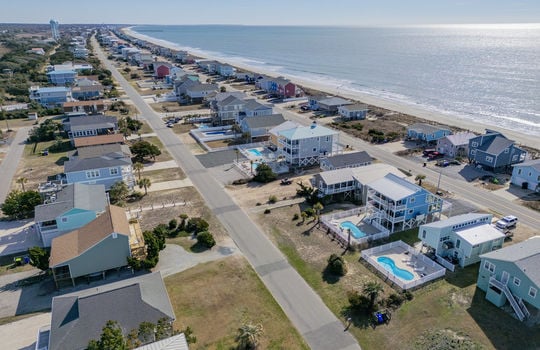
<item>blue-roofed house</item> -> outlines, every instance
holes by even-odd
[[[476,164],[487,170],[498,172],[503,172],[510,171],[512,165],[523,162],[525,159],[527,152],[515,145],[515,142],[506,138],[505,136],[498,132],[486,130],[486,134],[478,136],[469,140],[469,159],[471,163]]]
[[[71,88],[62,86],[54,87],[46,87],[32,86],[29,90],[29,98],[47,108],[61,107],[64,103],[72,99]]]
[[[477,136],[475,133],[469,132],[460,132],[445,136],[437,140],[437,151],[443,154],[448,157],[466,157],[469,152],[469,140]]]
[[[410,139],[425,142],[427,143],[434,142],[452,133],[451,130],[446,127],[432,125],[424,123],[416,123],[407,127],[407,137]]]
[[[508,246],[502,249],[487,253],[480,256],[481,260],[477,282],[477,286],[486,293],[486,299],[497,306],[502,307],[509,302],[519,320],[523,321],[531,315],[529,309],[534,309],[537,315],[540,310],[540,236],[535,236],[525,241]]]
[[[540,192],[540,159],[537,159],[518,164],[513,165],[512,177],[511,178],[511,183],[522,188]]]
[[[79,183],[75,183],[65,187],[50,197],[45,203],[35,207],[35,214],[34,218],[36,230],[42,242],[45,247],[50,247],[53,238],[57,237],[63,234],[81,227],[96,218],[96,216],[104,211],[108,202],[104,185],[88,185]]]
[[[291,165],[300,167],[318,164],[321,157],[325,157],[333,154],[339,151],[339,134],[338,132],[319,125],[315,121],[309,126],[297,126],[290,129],[282,130],[277,131],[278,145],[278,151],[280,155],[284,157],[287,163]]]
[[[386,228],[392,233],[416,227],[427,222],[430,217],[433,219],[433,215],[442,211],[443,200],[425,189],[402,178],[393,174],[389,174],[382,178],[367,184],[367,196],[366,217],[370,222],[374,222]]]
[[[69,160],[64,162],[64,171],[67,183],[103,184],[107,192],[113,184],[122,180],[131,190],[135,182],[132,168],[131,153],[127,145],[117,144],[108,144],[106,145],[98,145],[78,148],[76,152],[70,156]]]
[[[54,70],[46,73],[46,74],[48,78],[49,82],[55,85],[60,86],[70,85],[75,81],[77,76],[77,72],[74,70]]]
[[[491,225],[493,215],[489,214],[469,213],[448,218],[448,219],[425,224],[420,226],[418,236],[424,245],[432,249],[436,255],[462,267],[470,265],[480,261],[480,255],[498,249],[502,248],[505,237],[503,233]]]

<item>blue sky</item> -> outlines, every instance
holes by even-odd
[[[62,23],[121,23],[144,24],[233,24],[270,25],[401,25],[434,24],[495,23],[527,23],[540,22],[540,0],[345,0],[189,0],[93,0],[87,1],[49,0],[10,0],[0,4],[0,23],[47,23],[51,17]]]

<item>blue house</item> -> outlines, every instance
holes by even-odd
[[[64,171],[67,183],[103,184],[107,192],[113,184],[122,180],[131,190],[135,182],[132,168],[131,153],[127,145],[115,144],[106,144],[79,148],[76,153],[71,156],[69,160],[64,163]]]
[[[529,317],[531,312],[528,309],[534,309],[536,314],[540,309],[540,236],[536,236],[527,240],[480,256],[481,260],[477,282],[477,287],[486,292],[486,299],[500,308],[505,305],[508,300],[518,319],[522,321]]]
[[[70,85],[74,82],[77,76],[77,72],[74,70],[54,70],[46,73],[46,74],[48,78],[49,82],[57,86],[61,86]]]
[[[434,214],[442,212],[443,200],[425,189],[402,178],[391,173],[383,177],[367,184],[367,189],[366,220],[377,224],[386,228],[392,233],[416,227],[427,222],[429,218],[433,219]]]
[[[407,129],[407,136],[409,139],[421,141],[426,142],[424,143],[434,142],[452,133],[451,130],[445,127],[438,126],[422,123],[416,123],[411,125]]]
[[[527,153],[526,151],[516,146],[514,141],[508,139],[500,133],[486,129],[486,134],[475,137],[469,140],[469,161],[474,164],[480,165],[484,169],[497,172],[504,172],[509,171],[512,165],[523,162]]]
[[[511,178],[511,183],[522,188],[527,189],[533,190],[540,193],[540,159],[535,159],[537,160],[533,160],[519,164],[513,165],[512,177]]]
[[[98,214],[104,211],[108,203],[104,185],[90,185],[75,183],[62,189],[47,199],[44,204],[35,207],[35,227],[37,232],[45,247],[50,247],[52,239],[70,231],[80,228],[89,222],[95,219]]]
[[[72,97],[70,88],[62,86],[54,87],[46,87],[32,86],[29,90],[29,97],[30,99],[39,103],[43,106],[47,108],[61,107],[64,102],[70,101]]]

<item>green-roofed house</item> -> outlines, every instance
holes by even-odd
[[[508,301],[512,307],[518,319],[522,321],[530,316],[529,309],[533,308],[537,310],[540,309],[540,236],[536,236],[527,240],[480,256],[481,260],[477,282],[477,286],[482,290],[486,292],[486,299],[501,308]]]

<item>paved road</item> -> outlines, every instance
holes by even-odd
[[[223,188],[180,141],[177,135],[164,125],[163,121],[144,101],[133,88],[109,62],[101,50],[96,49],[98,56],[105,64],[158,136],[173,157],[196,186],[208,205],[219,219],[244,255],[257,272],[264,283],[294,325],[303,336],[311,349],[317,350],[340,349],[349,350],[360,349],[358,343],[348,332],[344,332],[344,325],[326,306],[320,298],[287,261],[281,253],[249,217],[227,194]],[[94,39],[94,47],[100,48]]]
[[[29,127],[23,127],[18,130],[14,139],[11,144],[8,152],[6,156],[0,164],[0,203],[4,202],[7,195],[10,191],[11,181],[16,171],[24,150],[25,142],[28,136]]]
[[[392,153],[359,139],[353,137],[340,131],[340,143],[350,145],[357,150],[365,150],[372,156],[384,162],[405,170],[411,170],[413,174],[422,174],[426,175],[426,180],[434,184],[438,183],[439,177],[442,171],[440,183],[440,188],[451,192],[466,200],[491,210],[501,215],[507,215],[511,214],[516,216],[520,219],[520,224],[524,224],[533,228],[540,227],[540,215],[539,213],[515,203],[504,199],[500,196],[466,182],[463,179],[446,176],[444,168],[433,170],[418,163],[402,157],[397,156]],[[285,118],[306,125],[310,124],[312,121],[296,113],[293,113],[286,109],[276,106],[276,111],[283,114]]]

